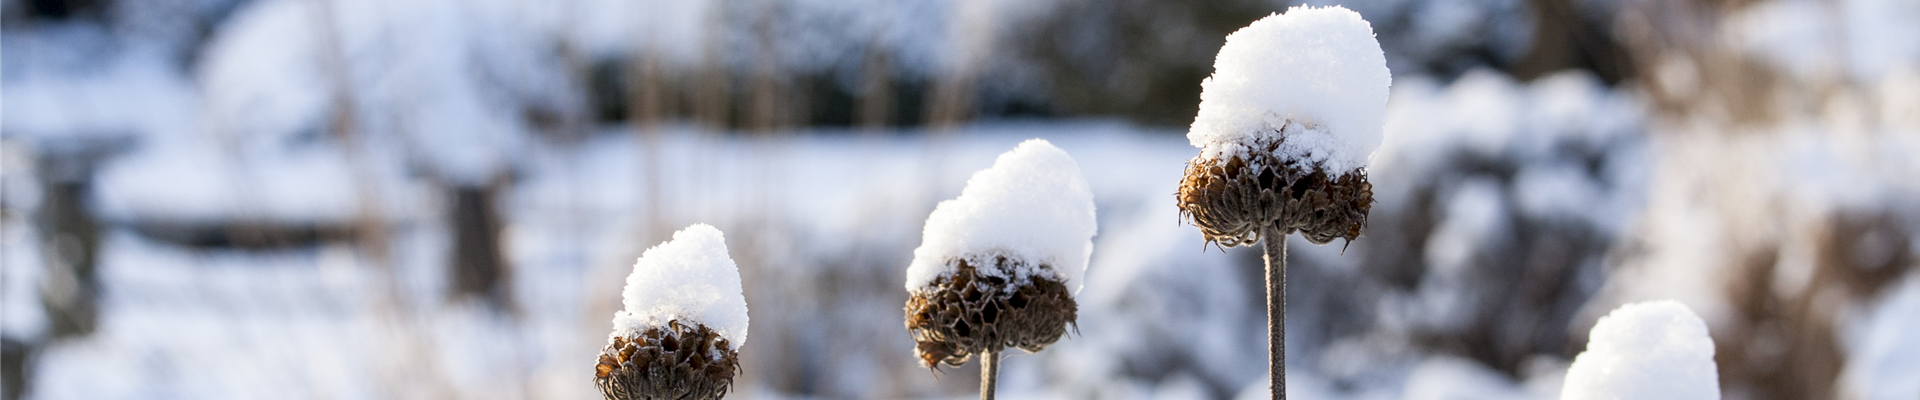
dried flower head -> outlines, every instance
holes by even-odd
[[[1308,129],[1296,123],[1280,127],[1278,134],[1249,136],[1237,152],[1205,152],[1188,162],[1177,196],[1183,218],[1200,228],[1207,241],[1230,247],[1249,246],[1259,241],[1262,227],[1273,226],[1282,235],[1298,232],[1314,244],[1325,244],[1336,238],[1352,240],[1360,236],[1372,203],[1372,191],[1364,168],[1355,168],[1352,172],[1334,175],[1317,163],[1280,156],[1278,151],[1291,129]]]
[[[596,366],[594,381],[606,400],[701,400],[720,399],[731,387],[733,378],[739,370],[738,350],[715,330],[698,323],[685,323],[672,319],[665,326],[654,326],[612,335]]]
[[[954,272],[936,278],[925,290],[913,291],[906,305],[906,326],[916,343],[915,351],[924,366],[935,367],[942,362],[956,366],[963,364],[975,354],[1012,347],[1035,353],[1058,340],[1076,319],[1077,304],[1064,283],[1048,273],[1016,274],[1021,270],[1051,271],[1050,265],[1031,265],[1027,261],[1001,256],[950,259]]]

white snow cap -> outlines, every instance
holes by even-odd
[[[1336,176],[1364,167],[1381,142],[1388,91],[1392,79],[1379,44],[1368,22],[1355,12],[1339,6],[1321,7],[1296,6],[1281,14],[1267,16],[1229,35],[1216,58],[1214,74],[1203,81],[1200,108],[1188,134],[1191,144],[1202,149],[1201,157],[1221,159],[1237,154],[1249,139],[1278,134],[1286,126],[1285,143],[1278,149],[1279,157],[1312,161]]]
[[[1562,400],[1609,400],[1626,399],[1667,400],[1720,399],[1717,371],[1713,358],[1714,346],[1704,322],[1687,307],[1676,301],[1664,300],[1624,305],[1599,320],[1592,330],[1587,350],[1577,356],[1567,373],[1561,396]]]
[[[954,272],[948,260],[967,256],[972,265],[991,265],[986,261],[996,254],[1034,264],[1044,263],[1053,266],[1053,271],[1017,270],[1005,278],[1022,283],[1033,273],[1050,273],[1077,294],[1091,252],[1096,226],[1093,196],[1076,163],[1066,152],[1041,139],[1030,139],[998,157],[993,166],[972,175],[959,197],[939,203],[928,217],[923,234],[923,244],[914,251],[915,257],[908,269],[905,287],[910,293],[925,290],[937,277]],[[978,270],[981,274],[1001,276],[1000,271],[984,268]]]
[[[639,258],[627,280],[623,293],[624,310],[616,312],[613,321],[615,328],[614,335],[626,335],[648,327],[664,327],[668,321],[678,319],[683,322],[696,322],[706,326],[728,340],[736,349],[744,344],[748,328],[748,310],[743,296],[741,279],[735,263],[728,255],[722,232],[707,224],[695,224],[675,233],[672,240],[649,249]]]

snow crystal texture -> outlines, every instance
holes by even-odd
[[[1332,174],[1344,174],[1365,166],[1370,156],[1380,144],[1391,77],[1383,53],[1369,23],[1356,12],[1337,6],[1319,8],[1300,6],[1261,19],[1229,35],[1216,58],[1214,74],[1203,81],[1200,108],[1188,134],[1189,142],[1202,149],[1202,157],[1217,158],[1239,154],[1241,143],[1266,135],[1278,135],[1281,127],[1287,127],[1285,142],[1278,150],[1283,157],[1314,162]]]
[[[672,240],[649,249],[639,258],[627,280],[623,293],[624,310],[615,313],[615,335],[624,335],[647,327],[662,326],[675,319],[700,323],[718,332],[737,348],[745,343],[748,327],[748,311],[743,294],[740,276],[735,262],[729,257],[722,232],[707,224],[695,224],[674,234]]]
[[[1599,320],[1591,332],[1588,348],[1576,358],[1568,371],[1561,396],[1563,400],[1607,400],[1630,399],[1665,400],[1720,399],[1717,370],[1713,360],[1714,346],[1704,322],[1687,307],[1676,301],[1665,300],[1624,305]]]
[[[939,203],[927,219],[923,234],[923,244],[914,251],[915,256],[907,271],[906,287],[911,293],[925,289],[938,277],[954,272],[949,260],[964,257],[983,259],[996,255],[1027,261],[1030,265],[1047,264],[1053,266],[1051,273],[1077,294],[1092,248],[1092,238],[1096,231],[1095,211],[1091,191],[1075,161],[1064,151],[1041,139],[1030,139],[998,157],[993,166],[972,175],[959,197]],[[1018,270],[1006,278],[1019,282],[1039,271]],[[995,270],[981,269],[981,274],[999,274]]]

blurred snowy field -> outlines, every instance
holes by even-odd
[[[102,166],[94,198],[108,221],[101,247],[102,321],[97,334],[39,348],[33,387],[38,398],[260,398],[298,392],[320,398],[592,398],[590,357],[602,345],[633,257],[674,229],[702,221],[725,230],[744,276],[755,331],[741,352],[747,367],[737,397],[907,398],[972,396],[974,365],[934,374],[916,366],[900,319],[905,266],[932,203],[956,195],[966,176],[1021,140],[1045,137],[1076,157],[1094,190],[1100,225],[1076,334],[1038,355],[1015,355],[1005,367],[1002,394],[1010,398],[1261,398],[1264,394],[1261,310],[1257,252],[1206,249],[1196,229],[1180,223],[1171,199],[1182,163],[1195,152],[1178,133],[1109,120],[984,122],[951,131],[886,134],[817,130],[774,136],[714,133],[689,125],[663,125],[652,142],[628,129],[608,129],[576,144],[530,146],[501,204],[511,303],[506,313],[479,303],[445,301],[449,240],[434,192],[402,177],[388,178],[393,248],[390,263],[372,262],[345,240],[266,250],[191,247],[139,234],[132,220],[200,215],[328,221],[349,218],[336,210],[352,199],[268,211],[213,208],[234,193],[311,199],[337,195],[348,179],[302,174],[299,157],[259,166],[255,177],[290,180],[233,192],[215,167],[194,166],[192,158],[137,152]],[[1554,398],[1569,355],[1540,347],[1520,352],[1519,378],[1422,340],[1435,335],[1471,336],[1483,325],[1525,324],[1502,307],[1509,296],[1496,259],[1523,245],[1525,229],[1591,230],[1608,239],[1633,226],[1651,169],[1637,101],[1576,73],[1523,84],[1481,73],[1445,86],[1416,78],[1397,84],[1389,114],[1389,142],[1373,162],[1379,200],[1373,228],[1350,248],[1292,243],[1291,391],[1313,398]],[[1848,385],[1882,391],[1916,390],[1900,375],[1915,368],[1902,344],[1920,283],[1908,277],[1846,333],[1858,337],[1862,367],[1850,369]],[[44,328],[34,296],[43,256],[21,217],[7,219],[7,332],[27,338]],[[1576,256],[1540,317],[1569,323],[1603,283],[1602,246]],[[1426,270],[1409,288],[1397,288],[1373,268],[1395,262],[1396,225],[1421,212],[1439,214],[1415,262]],[[31,188],[19,167],[7,174],[10,189]],[[1547,337],[1576,334],[1534,321]]]
[[[727,231],[744,276],[756,331],[743,350],[742,397],[886,398],[971,396],[974,366],[933,375],[915,366],[900,318],[903,271],[932,203],[956,195],[966,176],[1024,138],[1046,137],[1076,157],[1095,192],[1100,224],[1077,334],[1040,354],[1014,356],[1006,367],[1002,393],[1011,398],[1260,398],[1263,394],[1260,316],[1257,253],[1207,250],[1195,229],[1179,223],[1171,198],[1181,165],[1194,151],[1176,131],[1091,120],[986,122],[951,131],[890,134],[816,130],[773,136],[718,133],[687,125],[663,125],[655,142],[618,127],[569,145],[532,142],[501,205],[504,248],[510,263],[511,312],[444,299],[448,238],[433,191],[402,175],[383,177],[394,247],[390,263],[372,262],[343,240],[266,250],[189,247],[136,233],[131,222],[145,219],[238,217],[333,222],[351,217],[351,180],[346,171],[339,153],[250,164],[250,176],[161,146],[141,149],[101,166],[93,198],[108,224],[101,247],[102,317],[99,333],[38,349],[33,388],[38,398],[257,398],[297,392],[320,398],[442,397],[511,398],[592,398],[589,361],[609,330],[621,280],[637,253],[683,225],[704,221]],[[1522,232],[1590,230],[1603,239],[1635,228],[1653,170],[1639,101],[1575,73],[1524,85],[1495,74],[1474,74],[1447,85],[1416,78],[1395,85],[1387,141],[1372,167],[1380,202],[1370,234],[1347,249],[1294,242],[1291,352],[1295,395],[1319,398],[1554,398],[1568,355],[1525,349],[1517,378],[1421,337],[1473,334],[1482,325],[1513,326],[1498,268],[1501,253],[1528,248]],[[1843,384],[1885,398],[1920,389],[1911,379],[1913,346],[1903,346],[1920,285],[1910,273],[1843,329],[1855,358]],[[23,217],[6,220],[6,332],[29,338],[46,328],[35,298],[44,257]],[[1605,281],[1601,245],[1577,255],[1546,303],[1561,308],[1539,315],[1568,325]],[[1422,272],[1407,288],[1396,288],[1376,264],[1397,264],[1397,225],[1429,212],[1432,238],[1411,253]],[[10,145],[9,196],[33,195],[30,156]],[[268,209],[243,209],[234,195],[287,198]],[[1667,291],[1683,298],[1712,283],[1691,283]]]
[[[1001,370],[1001,397],[1126,399],[1265,398],[1264,312],[1258,251],[1203,247],[1198,230],[1181,223],[1172,199],[1183,163],[1195,154],[1183,129],[1220,34],[1245,22],[1159,1],[964,2],[934,0],[669,2],[683,7],[639,13],[634,2],[582,0],[551,8],[539,2],[213,0],[95,1],[0,1],[0,256],[0,326],[7,388],[36,399],[475,398],[596,398],[590,374],[635,257],[679,228],[705,222],[724,231],[740,268],[753,324],[734,398],[974,398],[978,364],[932,372],[917,366],[902,319],[904,273],[928,213],[998,155],[1027,138],[1045,138],[1075,157],[1093,191],[1099,224],[1075,333],[1039,354],[1013,354]],[[1375,24],[1394,74],[1383,146],[1368,166],[1377,199],[1366,233],[1349,247],[1290,243],[1288,351],[1292,395],[1318,399],[1553,399],[1598,317],[1624,303],[1673,298],[1700,314],[1712,335],[1725,399],[1920,399],[1920,236],[1920,5],[1902,0],[1707,2],[1565,1],[1623,47],[1616,63],[1533,70],[1534,12],[1523,0],[1393,0],[1349,4]],[[461,206],[473,192],[494,214],[504,271],[493,296],[458,296]],[[634,50],[659,59],[654,83],[679,109],[597,104],[600,90],[641,92]],[[939,86],[974,79],[980,118],[936,121]],[[878,97],[879,111],[821,123],[832,96]],[[51,4],[102,4],[104,16],[19,17],[20,10]],[[76,329],[65,319],[89,313],[73,299],[97,297],[97,327]],[[1221,2],[1257,18],[1281,3]],[[702,102],[705,91],[721,93],[718,118]],[[312,4],[339,6],[331,26]],[[98,265],[91,281],[74,265]]]
[[[440,276],[447,239],[432,218],[395,221],[395,261],[390,269],[369,265],[344,243],[270,251],[192,249],[156,241],[123,229],[109,229],[102,248],[103,318],[100,335],[52,346],[39,353],[35,391],[46,398],[255,398],[290,392],[327,397],[592,397],[590,359],[605,338],[620,285],[633,257],[660,238],[643,219],[641,147],[629,133],[611,132],[575,147],[538,150],[504,205],[515,312],[504,315],[470,304],[444,304]],[[1189,149],[1175,136],[1111,122],[986,125],[923,140],[895,136],[813,135],[755,139],[707,134],[673,126],[663,133],[660,190],[665,228],[706,221],[727,230],[747,283],[756,331],[742,351],[748,365],[741,393],[773,395],[796,389],[830,397],[917,397],[964,391],[973,375],[954,371],[939,380],[915,366],[900,320],[904,268],[931,203],[955,194],[967,175],[1022,139],[1047,137],[1074,154],[1087,171],[1108,233],[1101,236],[1087,296],[1101,302],[1087,305],[1077,342],[1093,339],[1133,347],[1155,342],[1124,337],[1146,333],[1112,328],[1096,304],[1137,302],[1140,295],[1118,292],[1118,286],[1150,276],[1202,275],[1191,310],[1211,331],[1179,347],[1211,348],[1203,359],[1243,381],[1259,377],[1260,355],[1238,351],[1235,343],[1258,347],[1260,324],[1242,324],[1252,316],[1228,255],[1202,251],[1197,233],[1179,224],[1168,199]],[[1057,353],[1085,356],[1020,356],[1009,367],[1008,390],[1037,392],[1060,386],[1016,371],[1070,361],[1085,368],[1058,367],[1092,391],[1112,379],[1097,349],[1061,344]],[[30,289],[39,263],[25,235],[12,235],[8,246],[10,288]],[[9,329],[32,330],[31,290],[9,290]],[[100,187],[102,202],[152,202],[139,185]],[[103,172],[108,178],[120,172],[165,168],[161,165],[115,165]]]

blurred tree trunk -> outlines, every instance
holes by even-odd
[[[92,170],[97,160],[107,149],[88,143],[80,143],[73,146],[55,145],[48,147],[37,164],[42,187],[42,201],[36,217],[46,269],[39,289],[48,324],[46,337],[50,340],[87,335],[95,331],[98,321],[98,300],[101,288],[97,272],[98,252],[100,245],[100,224],[87,208]]]
[[[754,55],[755,63],[751,76],[749,103],[747,107],[747,129],[757,134],[769,135],[789,127],[789,113],[793,106],[786,80],[789,79],[782,67],[778,50],[781,45],[775,35],[774,28],[777,5],[771,2],[763,2],[758,5],[756,20],[752,29],[756,45]]]
[[[660,205],[664,198],[660,190],[665,166],[660,160],[662,156],[660,124],[669,116],[666,78],[659,57],[647,54],[644,49],[636,51],[630,61],[628,84],[630,124],[638,138],[641,169],[642,207],[641,214],[646,219],[640,228],[643,238],[661,237],[667,228],[662,222],[664,216]]]
[[[702,65],[699,72],[695,73],[696,82],[691,101],[695,104],[691,106],[695,119],[714,131],[723,131],[730,125],[733,118],[732,72],[722,59],[719,37],[723,37],[720,23],[713,23],[708,36],[708,41],[704,47]]]
[[[31,343],[11,338],[0,338],[0,386],[0,400],[15,400],[22,399],[29,390],[28,385],[31,381],[32,376],[27,370],[38,347]]]
[[[498,210],[497,198],[505,185],[497,181],[486,185],[473,185],[453,184],[446,187],[447,198],[451,206],[449,224],[453,234],[449,271],[449,298],[453,300],[476,297],[500,309],[512,309],[511,294],[508,276],[509,270],[498,240],[504,226]]]
[[[869,134],[876,134],[882,132],[893,123],[894,103],[892,73],[892,57],[890,52],[879,44],[879,40],[875,40],[868,45],[861,76],[859,104],[855,121],[859,128]]]

